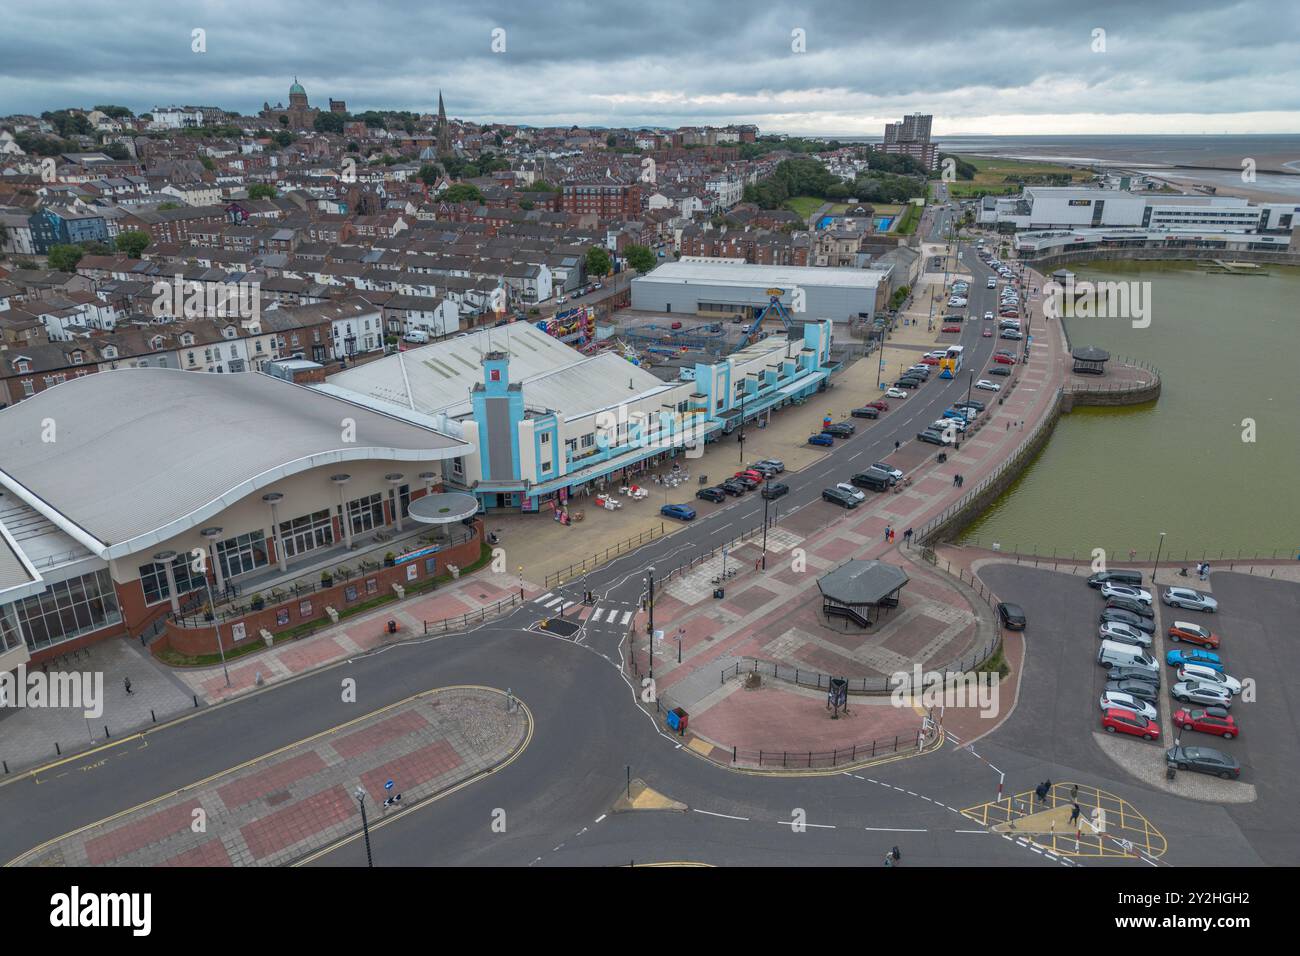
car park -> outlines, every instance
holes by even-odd
[[[869,468],[885,472],[889,475],[894,482],[901,480],[904,476],[904,472],[885,462],[875,462]]]
[[[1107,600],[1104,606],[1105,608],[1123,610],[1144,618],[1154,618],[1154,609],[1138,601],[1125,598],[1115,597]]]
[[[1158,685],[1139,679],[1130,678],[1122,680],[1109,679],[1109,674],[1108,679],[1103,689],[1103,694],[1124,694],[1146,703],[1154,705],[1158,702]]]
[[[1233,695],[1221,684],[1191,680],[1176,682],[1171,688],[1171,693],[1174,698],[1185,703],[1193,703],[1230,708]]]
[[[715,502],[725,501],[726,493],[721,487],[707,487],[696,492],[696,497],[700,499]]]
[[[880,414],[879,409],[872,407],[853,408],[850,413],[852,417],[856,418],[873,419],[878,419]]]
[[[894,387],[890,387],[885,393],[888,397],[898,399],[908,398],[908,394],[905,390]]]
[[[871,468],[852,476],[850,480],[851,486],[858,488],[866,488],[873,491],[880,492],[887,491],[892,484],[889,474]]]
[[[853,484],[845,482],[839,482],[835,487],[840,491],[855,498],[859,502],[864,501],[866,497],[865,493],[857,489]]]
[[[1216,670],[1208,666],[1194,663],[1183,663],[1176,672],[1179,681],[1195,680],[1207,683],[1218,683],[1235,696],[1241,692],[1242,686],[1239,680],[1221,671]]]
[[[763,487],[761,494],[763,498],[770,500],[774,500],[783,496],[789,492],[789,486],[780,482],[770,482]]]
[[[844,492],[837,488],[828,488],[823,490],[821,496],[823,500],[839,505],[847,509],[856,508],[859,502],[858,499]]]
[[[916,437],[920,441],[937,445],[943,445],[952,444],[952,440],[943,433],[930,429],[926,429],[917,433]]]
[[[1234,758],[1220,751],[1211,748],[1174,746],[1166,751],[1166,762],[1179,770],[1187,770],[1215,775],[1224,779],[1236,779],[1240,777],[1241,770],[1240,763]]]
[[[1137,736],[1148,741],[1156,739],[1160,736],[1159,726],[1156,722],[1132,711],[1116,708],[1103,711],[1101,724],[1104,730],[1109,733],[1122,733]]]
[[[720,487],[724,490],[725,493],[734,496],[739,496],[744,494],[747,489],[747,486],[735,479],[727,479],[721,483]]]
[[[974,386],[975,389],[991,391],[1000,391],[1001,386],[998,384],[986,379],[979,379]]]
[[[833,446],[835,438],[831,435],[823,432],[812,436],[808,440],[808,444],[819,446]]]
[[[1220,642],[1219,637],[1207,628],[1189,622],[1175,621],[1168,630],[1168,636],[1174,643],[1185,642],[1212,649],[1218,649]]]
[[[1187,664],[1197,664],[1218,671],[1223,671],[1224,667],[1221,657],[1217,652],[1195,648],[1177,648],[1169,650],[1166,654],[1166,663],[1172,667],[1179,668]]]
[[[1154,633],[1155,627],[1154,620],[1146,618],[1136,613],[1118,608],[1107,608],[1102,609],[1099,619],[1099,623],[1116,622],[1127,624],[1148,634]]]
[[[1098,572],[1088,578],[1087,583],[1089,587],[1097,589],[1108,583],[1122,584],[1134,588],[1140,587],[1142,580],[1141,573],[1137,571],[1118,569]]]
[[[1012,630],[1024,630],[1026,626],[1026,617],[1022,608],[1018,605],[1001,601],[997,606],[997,611],[1003,627]]]
[[[1158,711],[1151,702],[1120,691],[1103,691],[1099,700],[1100,709],[1104,711],[1115,708],[1129,710],[1149,719],[1157,719]]]
[[[1143,589],[1114,581],[1106,581],[1098,584],[1103,598],[1124,598],[1140,602],[1148,606],[1152,604],[1152,597],[1151,593]]]
[[[1212,613],[1217,609],[1217,601],[1209,595],[1189,588],[1171,587],[1163,592],[1162,599],[1166,605],[1190,610],[1199,610]]]
[[[1140,630],[1119,622],[1105,622],[1099,625],[1098,633],[1101,640],[1111,640],[1144,648],[1150,648],[1153,643],[1153,637]]]
[[[684,504],[668,504],[661,507],[660,512],[663,516],[685,521],[693,520],[696,516],[695,510],[689,506]]]
[[[1177,710],[1172,717],[1175,725],[1181,729],[1216,735],[1226,739],[1232,739],[1239,736],[1239,729],[1234,718],[1221,707],[1211,706],[1204,708],[1189,708]]]

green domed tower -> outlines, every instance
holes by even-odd
[[[308,98],[304,87],[298,83],[296,75],[289,91],[289,103],[290,109],[298,108],[303,109],[308,109]]]

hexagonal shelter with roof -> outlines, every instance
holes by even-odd
[[[850,560],[819,578],[817,584],[823,598],[823,612],[827,617],[838,616],[864,627],[870,627],[879,620],[881,608],[891,609],[898,606],[900,590],[909,582],[909,577],[901,567],[874,560]]]

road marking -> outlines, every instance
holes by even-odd
[[[829,829],[836,829],[836,825],[823,825],[810,823],[797,824],[805,827]],[[793,827],[797,825],[795,821],[780,821],[775,821],[780,825],[790,826]]]
[[[604,608],[597,608],[593,613],[590,619],[593,623],[599,622],[604,614]]]
[[[593,823],[600,823],[606,818],[607,814],[603,814],[597,818]]]
[[[625,611],[620,622],[621,625],[625,625],[628,624],[632,617],[633,613],[632,611]]]
[[[928,832],[927,828],[884,828],[864,827],[864,831],[877,832]]]
[[[749,822],[749,818],[709,811],[696,808],[692,808],[693,812],[699,813],[716,817],[729,819],[746,822]]]
[[[553,596],[553,592],[548,592],[534,599],[534,603],[540,603]]]
[[[554,607],[555,605],[563,603],[563,598],[557,597],[546,603],[544,605],[545,608],[550,609]]]

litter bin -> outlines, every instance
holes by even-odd
[[[677,707],[667,711],[665,720],[667,727],[677,733],[679,736],[684,735],[688,727],[689,717],[688,713],[681,708]]]
[[[720,587],[713,589],[713,599],[724,599],[724,589]]]
[[[398,626],[396,621],[392,619],[387,621],[387,632],[391,634],[395,634],[398,630]]]
[[[1167,763],[1166,770],[1166,779],[1171,781],[1176,778],[1177,768],[1175,764],[1171,763]]]

